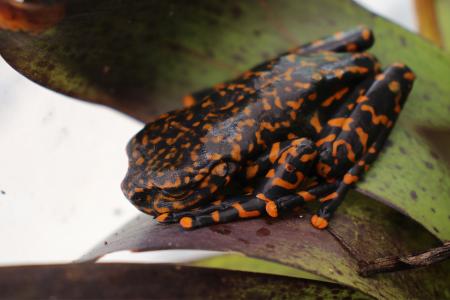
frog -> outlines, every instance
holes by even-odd
[[[178,223],[186,230],[245,219],[266,216],[277,218],[311,201],[319,201],[319,207],[309,220],[316,229],[327,229],[331,218],[349,190],[355,186],[376,159],[395,123],[413,86],[416,74],[403,63],[395,63],[382,70],[379,60],[367,51],[374,43],[374,35],[371,29],[359,26],[294,48],[245,72],[236,78],[184,97],[185,106],[162,115],[148,124],[130,140],[127,146],[129,166],[121,187],[124,194],[139,210],[152,216],[159,222],[165,224]]]

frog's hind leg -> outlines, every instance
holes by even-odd
[[[180,225],[185,229],[193,229],[210,225],[234,221],[240,219],[244,219],[258,217],[265,214],[265,209],[266,203],[262,200],[253,196],[242,196],[235,198],[231,201],[226,202],[226,205],[216,206],[212,206],[200,212],[192,212],[187,214],[179,220]]]
[[[412,87],[415,76],[409,68],[400,64],[389,67],[386,71],[379,75],[366,94],[358,100],[355,109],[342,127],[348,129],[343,129],[336,139],[322,147],[318,165],[318,172],[324,176],[337,179],[339,185],[336,190],[326,195],[320,199],[321,204],[317,214],[312,217],[311,222],[314,227],[321,229],[326,228],[329,220],[344,198],[349,189],[360,180],[363,174],[376,159],[394,124]],[[343,174],[338,177],[332,173]]]

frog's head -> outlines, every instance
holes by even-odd
[[[238,170],[238,164],[218,155],[210,155],[211,151],[207,150],[208,144],[205,140],[205,134],[200,130],[186,130],[179,117],[183,115],[178,111],[177,116],[165,116],[149,124],[130,141],[127,147],[127,151],[129,159],[129,166],[127,174],[122,183],[122,189],[127,198],[140,210],[153,215],[157,215],[168,212],[183,211],[200,203],[204,200],[213,201],[215,193],[228,184],[232,176]]]

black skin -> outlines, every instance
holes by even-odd
[[[188,107],[168,113],[148,124],[130,142],[127,149],[129,157],[129,170],[122,184],[123,191],[137,208],[156,217],[158,221],[165,223],[179,222],[183,228],[188,229],[270,214],[273,218],[308,201],[317,200],[322,204],[310,222],[318,229],[326,228],[332,215],[348,191],[360,178],[377,156],[392,128],[412,87],[415,76],[409,68],[401,64],[394,64],[382,71],[376,58],[365,52],[374,42],[372,32],[365,28],[358,28],[304,45],[256,67],[231,81],[186,97]]]

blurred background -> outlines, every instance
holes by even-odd
[[[0,113],[0,148],[2,152],[0,159],[0,235],[9,242],[0,249],[0,265],[57,262],[67,262],[76,259],[139,213],[125,198],[120,190],[120,183],[127,169],[127,158],[124,150],[127,142],[142,126],[140,122],[108,108],[71,99],[39,86],[20,75],[1,59],[0,64],[1,79],[0,84],[0,99],[2,106]],[[413,0],[354,0],[375,13],[383,16],[412,31],[417,31],[418,23]],[[158,262],[183,260],[205,255],[191,252],[166,252],[147,254],[145,260]],[[117,259],[127,259],[119,254]]]

